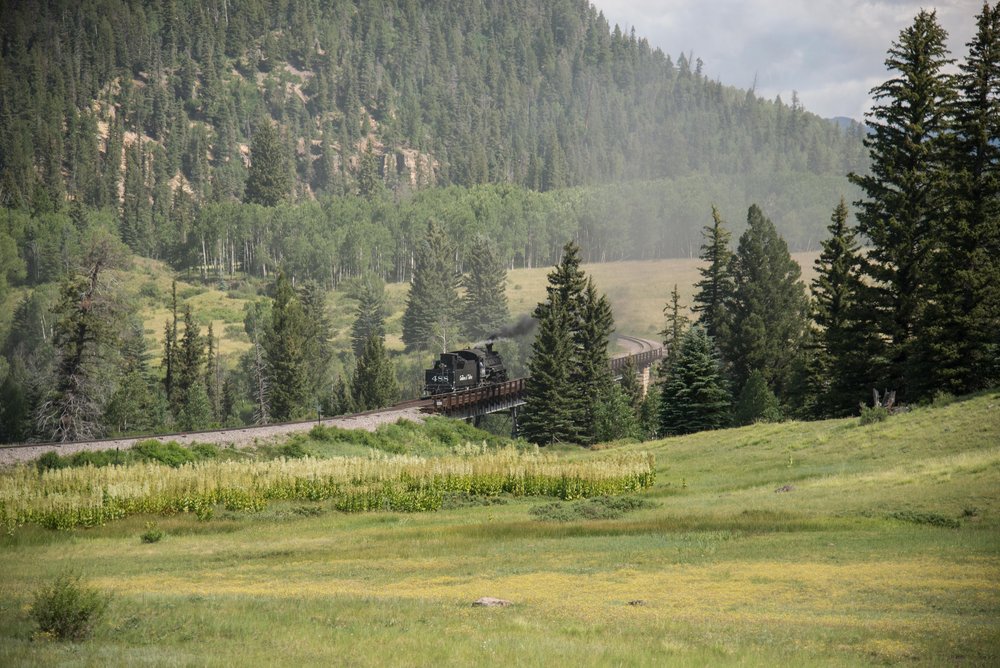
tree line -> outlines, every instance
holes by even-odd
[[[853,414],[879,390],[893,394],[899,402],[929,401],[938,393],[963,394],[1000,385],[1000,5],[985,4],[977,18],[977,30],[957,74],[949,74],[946,35],[933,12],[921,11],[891,46],[885,63],[893,78],[872,90],[877,102],[870,114],[871,173],[849,175],[861,190],[856,225],[851,226],[844,198],[834,208],[809,293],[783,239],[758,205],[752,205],[735,251],[730,246],[731,233],[717,208],[703,231],[701,278],[692,305],[698,321],[689,324],[675,288],[667,305],[664,339],[667,354],[660,368],[659,395],[646,400],[658,408],[657,434],[671,435],[787,417],[813,419]],[[576,248],[567,246],[562,264],[550,276],[549,298],[535,313],[539,319],[524,428],[538,442],[587,442],[597,433],[595,424],[581,417],[588,400],[587,384],[569,378],[584,371],[588,349],[581,336],[582,273],[573,273]],[[628,420],[638,419],[637,407],[622,406]],[[636,436],[636,431],[623,430],[618,436]],[[601,372],[590,376],[590,382],[600,382]]]

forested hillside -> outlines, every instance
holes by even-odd
[[[167,259],[176,266],[266,274],[275,264],[290,265],[294,274],[325,280],[372,270],[390,280],[406,278],[414,239],[429,216],[446,220],[456,240],[484,231],[498,239],[512,266],[551,263],[568,235],[579,236],[588,259],[690,255],[710,202],[729,204],[736,216],[750,200],[765,202],[794,248],[815,245],[831,202],[848,186],[842,175],[865,167],[860,125],[844,130],[805,111],[794,97],[789,105],[709,81],[693,54],[670,57],[633,34],[624,34],[582,0],[452,1],[197,0],[0,2],[0,204],[31,219],[8,219],[0,232],[14,238],[32,281],[47,273],[37,249],[74,236],[69,213],[76,203],[77,229],[98,210],[137,254]],[[243,208],[242,201],[272,203],[247,182],[250,163],[265,164],[279,183],[276,200],[291,204],[320,199],[320,207]],[[415,202],[411,193],[434,186],[484,187],[472,194],[453,189]],[[638,190],[592,188],[622,181],[646,181]],[[253,161],[253,144],[273,126],[278,130]]]

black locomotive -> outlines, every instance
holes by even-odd
[[[492,342],[487,342],[483,348],[478,347],[443,353],[433,367],[425,371],[425,385],[423,391],[424,396],[431,396],[506,382],[508,377],[501,355],[494,351]]]

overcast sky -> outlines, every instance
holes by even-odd
[[[758,95],[772,99],[779,93],[787,104],[795,90],[806,109],[824,117],[845,116],[861,121],[870,104],[868,90],[888,79],[884,63],[887,49],[922,7],[937,9],[938,20],[948,32],[952,57],[964,58],[983,0],[943,0],[935,4],[896,0],[590,0],[603,13],[611,25],[631,29],[676,60],[678,54],[691,52],[705,62],[703,72],[709,77],[743,89],[753,86],[755,75]]]

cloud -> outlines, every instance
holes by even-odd
[[[679,53],[692,53],[704,61],[704,74],[733,86],[748,88],[756,81],[758,94],[770,98],[779,94],[788,102],[794,89],[807,109],[826,117],[847,116],[860,120],[871,103],[867,91],[887,78],[884,62],[887,49],[920,10],[922,3],[909,0],[701,0],[591,0],[612,25],[636,29],[636,34],[675,58]],[[974,17],[982,7],[981,0],[952,0],[937,5],[938,20],[950,34],[952,55],[962,58],[975,27]]]

